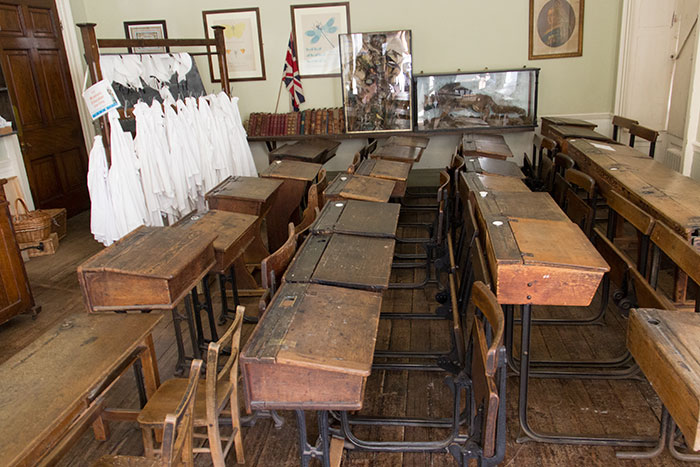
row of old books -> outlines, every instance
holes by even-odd
[[[251,113],[247,123],[247,133],[249,137],[282,136],[307,135],[320,135],[344,133],[345,124],[344,115],[342,108],[325,108],[323,109],[313,109],[283,114],[265,113]]]

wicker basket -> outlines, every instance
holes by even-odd
[[[28,243],[40,241],[48,238],[51,232],[51,216],[44,212],[37,210],[30,212],[22,199],[18,198],[15,202],[15,210],[16,214],[13,219],[15,233],[18,243]],[[24,214],[20,214],[19,205],[23,206]]]

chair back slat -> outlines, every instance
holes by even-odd
[[[645,278],[636,268],[629,269],[630,279],[630,285],[632,289],[632,294],[634,298],[634,308],[650,308],[666,310],[672,310],[676,309],[669,299],[659,293]]]
[[[596,249],[610,267],[608,276],[612,282],[621,288],[624,288],[628,279],[628,271],[636,267],[619,248],[599,229],[595,227],[593,237],[593,242]]]
[[[594,179],[589,175],[579,170],[573,168],[566,171],[564,175],[565,178],[572,186],[585,192],[589,200],[593,199],[596,194],[596,185]]]
[[[294,255],[297,247],[297,237],[293,223],[289,223],[288,228],[288,239],[279,249],[265,258],[261,262],[261,277],[262,287],[269,290],[275,288],[277,284],[275,284],[274,278],[281,278]],[[274,295],[275,290],[271,290],[271,295]]]
[[[654,220],[652,216],[643,211],[638,207],[617,193],[612,191],[610,191],[606,197],[608,205],[614,211],[632,225],[643,235],[650,235],[654,224]]]
[[[700,284],[700,252],[687,240],[675,232],[669,227],[661,222],[656,222],[651,233],[651,241],[662,251],[684,272],[697,284]]]
[[[565,203],[567,216],[585,233],[587,237],[590,237],[593,225],[593,220],[594,212],[593,208],[575,193],[573,189],[568,188]]]

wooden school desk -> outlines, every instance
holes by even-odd
[[[556,125],[552,125],[548,127],[546,134],[543,131],[542,135],[550,138],[557,143],[562,152],[568,154],[568,140],[576,138],[585,138],[598,141],[604,143],[615,143],[612,139],[590,128],[581,126]]]
[[[289,222],[299,223],[300,219],[299,211],[301,203],[307,193],[309,186],[316,178],[322,166],[322,164],[302,162],[294,160],[275,160],[264,170],[260,173],[259,177],[277,179],[283,182],[279,190],[276,201],[269,212],[267,219],[268,238],[270,251],[276,251],[287,239],[288,234],[287,227]]]
[[[394,190],[395,185],[394,181],[358,175],[354,175],[346,173],[340,173],[333,179],[324,192],[323,195],[325,202],[347,199],[354,199],[368,201],[385,203],[389,201]]]
[[[575,139],[569,141],[569,155],[582,170],[594,178],[605,196],[611,189],[622,195],[654,218],[660,220],[689,241],[698,244],[700,235],[700,183],[673,170],[633,148],[616,144],[605,144],[598,141]],[[678,277],[673,299],[677,302],[684,302],[687,283],[685,275],[681,273]]]
[[[574,118],[562,117],[541,117],[541,133],[546,136],[548,133],[548,128],[552,125],[561,125],[574,126],[585,127],[594,130],[597,126],[596,124],[583,120]]]
[[[190,334],[194,358],[201,358],[200,345],[205,345],[197,339],[202,331],[196,329],[190,293],[215,265],[215,253],[213,244],[216,237],[215,233],[202,233],[164,227],[140,227],[123,238],[90,258],[77,268],[78,277],[85,302],[90,312],[172,310],[178,354],[177,371],[181,372],[187,369],[185,352],[180,323],[186,321]],[[178,313],[177,307],[184,299],[185,315]],[[209,319],[214,319],[211,313]]]
[[[379,291],[388,289],[395,244],[395,240],[390,238],[368,237],[340,234],[310,235],[306,239],[284,275],[284,281],[294,283],[305,283],[309,282],[344,287]]]
[[[386,144],[376,149],[375,152],[369,154],[369,157],[373,159],[383,159],[391,161],[402,162],[412,164],[420,161],[420,160],[425,149],[419,147],[391,144]]]
[[[473,133],[463,135],[460,144],[461,150],[460,152],[463,157],[478,156],[494,158],[504,160],[513,156],[512,152],[502,135],[490,134]]]
[[[388,138],[386,142],[387,145],[391,145],[408,146],[417,147],[422,149],[426,149],[428,144],[431,138],[419,136],[400,136],[396,135]]]
[[[245,251],[252,242],[260,227],[261,219],[256,215],[214,210],[210,210],[202,213],[194,212],[177,222],[173,227],[201,234],[217,234],[213,244],[215,255],[215,264],[211,271],[218,275],[221,297],[221,319],[235,317],[236,307],[239,303],[236,278],[236,273],[250,274],[245,267],[244,255]],[[234,302],[234,307],[230,309],[228,305],[226,286],[227,282],[231,283]],[[209,284],[207,278],[202,282],[205,293],[205,297],[209,298]],[[214,322],[210,323],[212,340],[218,340]],[[192,294],[196,296],[196,291]]]
[[[698,342],[698,336],[700,332],[700,314],[690,312],[647,309],[637,309],[630,312],[627,330],[627,344],[628,348],[673,419],[682,432],[689,447],[693,450],[700,450],[700,346]],[[675,432],[673,423],[668,432],[671,437],[669,447],[673,447]]]
[[[382,300],[380,293],[314,284],[295,284],[285,283],[278,291],[241,353],[241,370],[244,382],[245,399],[248,410],[267,409],[296,410],[299,426],[301,466],[308,465],[310,457],[321,457],[322,465],[330,466],[332,456],[339,466],[343,443],[341,439],[332,453],[328,425],[328,410],[361,410],[366,381],[371,371]],[[313,447],[308,444],[304,410],[317,410],[320,428],[319,441]]]
[[[106,393],[114,381],[138,359],[141,363],[147,398],[154,394],[160,383],[151,331],[162,318],[161,314],[126,315],[77,313],[64,319],[0,366],[0,388],[3,402],[0,406],[0,455],[3,465],[20,465],[55,464],[80,438],[82,433],[92,424],[99,439],[106,439],[109,431],[103,420],[115,419],[135,421],[139,410],[105,409]]]
[[[492,175],[500,175],[522,179],[526,178],[517,164],[511,161],[501,160],[488,157],[465,157],[465,168],[466,172],[471,172]]]
[[[336,233],[374,237],[395,238],[401,205],[397,203],[381,203],[353,200],[335,201],[327,203],[321,211],[319,216],[311,227],[311,233],[316,234],[329,234]]]
[[[463,199],[467,194],[471,192],[475,195],[482,193],[487,193],[491,191],[498,192],[508,192],[531,193],[531,191],[520,178],[497,175],[492,175],[462,172],[458,180],[458,191]],[[466,205],[466,198],[464,200]]]
[[[269,178],[249,177],[236,177],[227,178],[205,195],[210,209],[257,215],[261,218],[265,219],[275,203],[282,185],[282,181]],[[270,252],[263,242],[260,229],[245,254],[246,263],[259,264]],[[259,287],[249,274],[239,272],[237,267],[237,278],[239,288],[248,290],[253,289],[258,291]]]
[[[383,159],[370,159],[363,160],[355,172],[356,175],[367,176],[381,179],[394,181],[395,185],[391,197],[398,198],[403,197],[406,191],[407,181],[412,166],[410,163],[400,162]]]
[[[529,425],[527,417],[528,389],[530,366],[530,348],[531,310],[533,305],[574,306],[589,306],[602,278],[609,267],[582,231],[569,220],[547,193],[503,192],[484,190],[474,182],[474,174],[467,174],[465,181],[474,201],[480,234],[498,301],[504,305],[522,305],[522,336],[520,354],[520,384],[519,411],[521,428],[529,439],[540,442],[561,443],[571,442],[577,437],[545,435],[535,432]],[[509,340],[512,349],[513,313],[509,312],[510,329]]]
[[[284,159],[323,164],[335,156],[337,149],[340,145],[340,142],[321,138],[310,139],[296,142],[292,144],[288,144],[270,151],[269,156],[269,161],[271,162],[277,159]]]

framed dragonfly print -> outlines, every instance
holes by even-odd
[[[349,2],[291,5],[292,28],[297,55],[300,75],[304,78],[340,76],[339,48],[338,35],[350,32]]]
[[[265,80],[265,66],[259,8],[254,8],[202,11],[203,16],[205,36],[208,40],[212,35],[211,26],[219,25],[225,27],[224,34],[228,69],[230,81]],[[216,55],[208,55],[212,82],[220,82],[219,69]]]
[[[412,102],[412,66],[411,31],[406,30],[398,31],[343,34],[339,36],[340,42],[341,83],[346,126],[346,133],[353,133],[388,131],[411,131],[413,127]]]
[[[529,59],[540,59],[582,56],[583,28],[584,0],[530,0],[529,25]]]

